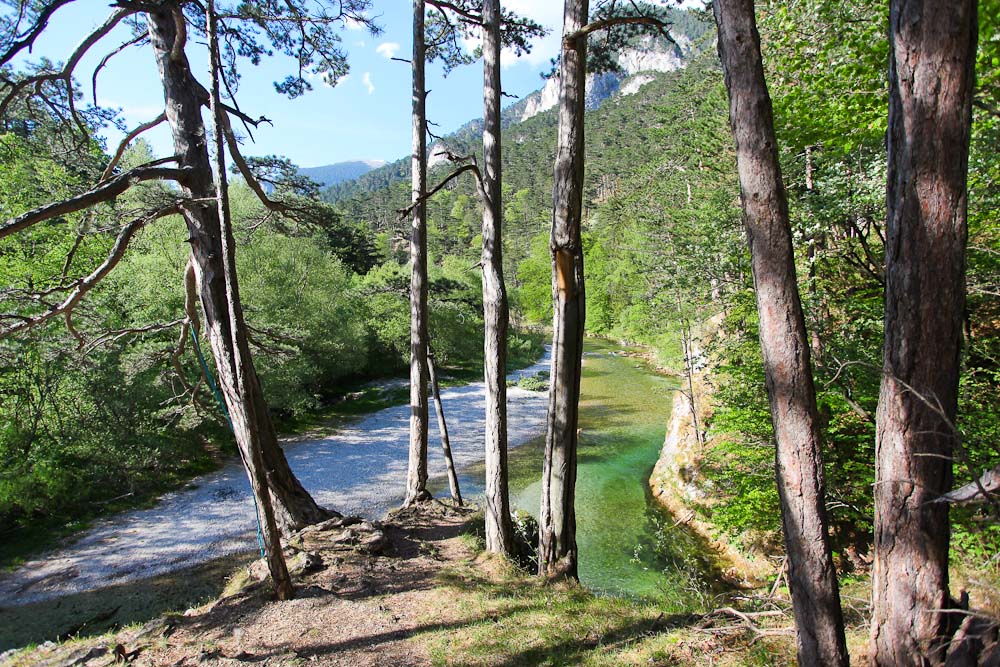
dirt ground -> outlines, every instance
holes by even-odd
[[[382,523],[340,518],[309,528],[291,539],[286,552],[297,590],[293,601],[275,602],[260,561],[236,574],[229,588],[237,591],[201,608],[151,621],[141,628],[128,629],[90,644],[75,643],[44,646],[8,657],[9,665],[92,666],[126,662],[138,666],[336,665],[366,666],[393,665],[402,667],[432,664],[419,643],[408,641],[417,632],[441,628],[460,619],[460,611],[435,587],[436,575],[446,565],[475,557],[458,536],[474,511],[433,502],[415,509],[398,511]]]

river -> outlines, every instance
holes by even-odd
[[[251,524],[246,524],[248,499],[240,491],[242,471],[234,464],[166,498],[157,507],[124,514],[94,527],[74,543],[0,578],[0,650],[65,633],[140,620],[215,596],[224,571],[249,557],[246,551],[253,544]],[[588,338],[583,368],[577,506],[581,580],[594,591],[650,599],[668,611],[692,608],[692,596],[704,596],[707,586],[705,551],[685,530],[676,528],[668,514],[651,497],[647,481],[662,444],[676,382],[656,373],[644,361],[609,343]],[[371,516],[398,502],[405,468],[408,406],[378,411],[326,439],[300,442],[287,448],[293,466],[325,504]],[[515,506],[537,515],[546,395],[512,388],[509,396],[512,446],[510,456],[512,501]],[[453,441],[467,497],[482,491],[482,384],[477,383],[445,391],[444,403],[454,423]],[[544,361],[521,373],[548,368]]]
[[[671,609],[690,609],[693,597],[706,595],[712,585],[704,546],[685,529],[676,527],[673,517],[653,498],[647,481],[662,448],[677,380],[658,373],[631,349],[590,337],[585,342],[579,425],[580,435],[576,497],[581,582],[595,592],[648,599]],[[510,451],[510,487],[513,505],[538,517],[544,435]],[[464,474],[464,484],[477,491],[481,486],[482,467],[477,466]]]

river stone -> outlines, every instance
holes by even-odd
[[[322,569],[325,563],[319,553],[311,552],[302,552],[297,554],[290,564],[288,570],[293,574],[310,573]]]

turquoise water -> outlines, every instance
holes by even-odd
[[[580,412],[580,439],[576,501],[581,582],[596,592],[654,599],[661,603],[675,602],[678,607],[689,608],[693,596],[702,597],[710,587],[710,564],[704,556],[704,546],[686,531],[675,527],[673,518],[653,499],[647,482],[662,446],[677,380],[655,373],[643,360],[625,355],[626,350],[605,341],[588,340],[585,345]],[[513,505],[537,517],[544,437],[510,451],[510,486]]]

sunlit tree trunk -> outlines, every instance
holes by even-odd
[[[263,460],[261,439],[256,427],[260,420],[253,410],[263,402],[253,398],[261,392],[251,357],[239,292],[235,251],[235,239],[232,228],[225,160],[222,113],[219,86],[222,66],[219,53],[218,29],[213,0],[208,0],[207,20],[211,73],[211,102],[213,138],[216,154],[214,173],[217,195],[217,209],[221,230],[220,236],[231,341],[232,365],[231,374],[220,374],[221,383],[230,403],[234,402],[249,407],[245,414],[238,410],[232,418],[233,429],[239,443],[255,500],[255,508],[265,550],[265,556],[278,599],[290,599],[294,592],[283,555],[279,531],[276,523]]]
[[[405,501],[404,506],[430,498],[427,488],[428,402],[427,381],[428,377],[427,360],[428,345],[426,204],[427,178],[426,133],[425,48],[424,38],[425,5],[424,0],[413,0],[412,108],[412,200],[414,204],[412,212],[410,254],[411,261],[410,326],[411,351],[410,360],[410,439]]]
[[[249,452],[251,437],[259,441],[274,503],[275,517],[281,527],[290,531],[326,518],[330,514],[317,505],[293,475],[281,450],[248,352],[237,364],[235,345],[238,336],[245,338],[245,329],[234,333],[233,328],[242,329],[245,325],[241,317],[231,321],[229,296],[226,287],[222,235],[218,212],[209,202],[215,201],[216,193],[206,142],[206,130],[201,116],[204,88],[194,80],[181,42],[174,48],[178,36],[172,8],[179,16],[180,5],[168,3],[159,11],[149,13],[149,33],[164,89],[166,116],[171,129],[175,151],[182,166],[191,168],[190,174],[181,185],[181,192],[188,200],[182,207],[188,229],[192,264],[205,317],[205,327],[215,359],[220,383],[226,391],[225,396],[238,445],[244,453]],[[244,396],[235,391],[237,371],[247,376],[247,390]]]
[[[782,181],[770,99],[766,86],[752,0],[715,0],[713,7],[718,28],[718,47],[730,100],[730,122],[735,141],[745,225],[750,250],[759,319],[759,334],[776,445],[776,473],[781,509],[800,665],[833,666],[849,664],[837,580],[829,542],[819,420],[810,362],[810,351],[797,284],[786,193]]]
[[[542,478],[539,523],[539,574],[551,578],[578,578],[578,556],[574,499],[577,464],[577,431],[585,310],[584,273],[581,227],[584,166],[584,133],[586,54],[587,36],[578,33],[588,19],[588,0],[566,0],[564,11],[564,35],[561,59],[557,155],[554,169],[553,216],[550,244],[553,264],[553,339],[549,402]]]
[[[884,365],[876,422],[876,462],[872,632],[873,664],[882,666],[943,665],[952,623],[963,619],[944,612],[950,605],[948,570],[950,530],[948,504],[931,502],[951,489],[965,288],[965,251],[967,236],[967,173],[977,31],[977,6],[973,0],[890,2],[890,71]]]
[[[482,279],[485,329],[484,350],[485,394],[485,463],[486,547],[488,551],[510,555],[513,548],[513,532],[510,514],[508,486],[507,451],[506,369],[508,318],[508,303],[502,268],[501,222],[502,218],[500,113],[501,99],[500,62],[500,0],[483,0],[484,103],[484,126],[483,139],[484,155],[483,188],[485,197],[482,230]]]

